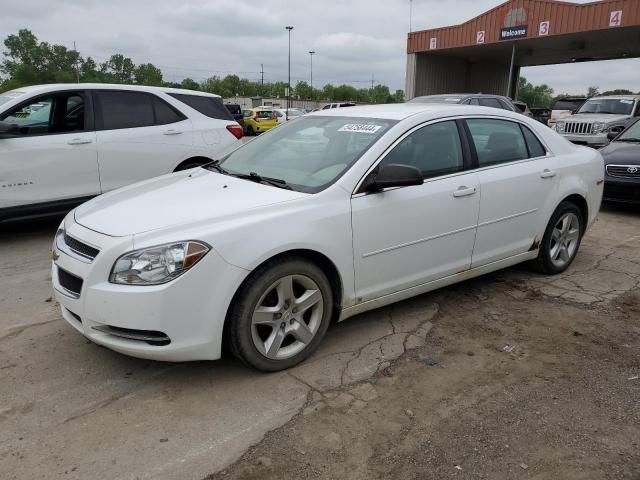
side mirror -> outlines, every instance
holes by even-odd
[[[18,125],[14,123],[11,123],[0,121],[0,138],[5,138],[10,137],[16,135],[20,133],[20,129]]]
[[[621,132],[608,132],[607,135],[607,139],[610,141],[614,140],[619,134]]]
[[[373,171],[365,181],[364,190],[368,192],[376,192],[387,188],[420,185],[424,183],[423,175],[417,168],[410,166],[398,164],[389,164],[380,168],[378,172]]]

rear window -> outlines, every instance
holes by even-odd
[[[559,100],[553,105],[552,110],[567,110],[572,111],[576,110],[582,106],[586,100]]]
[[[256,117],[260,119],[271,119],[274,117],[274,113],[275,112],[266,110],[256,111]]]
[[[233,115],[241,115],[242,111],[240,105],[236,104],[225,104],[225,106],[229,112]]]
[[[221,98],[195,95],[170,93],[169,95],[208,117],[216,119],[234,121],[233,117],[225,107]]]

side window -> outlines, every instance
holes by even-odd
[[[107,130],[133,128],[152,126],[155,124],[153,105],[153,96],[143,93],[138,92],[110,91],[99,91],[97,96],[100,107],[102,124],[102,129]]]
[[[329,104],[322,107],[323,111],[325,109],[330,109],[331,107],[331,105]]]
[[[174,123],[179,122],[185,119],[186,117],[177,111],[171,106],[163,100],[158,97],[153,96],[153,106],[155,114],[155,125],[165,125]]]
[[[502,108],[509,111],[514,111],[514,110],[509,104],[506,100],[504,100],[500,99],[499,102]],[[524,110],[527,107],[523,107],[523,112]],[[516,108],[518,108],[517,105]]]
[[[53,97],[38,98],[38,99],[9,111],[0,117],[0,120],[9,123],[18,125],[21,135],[42,135],[50,133],[54,110],[53,105],[54,101]]]
[[[469,105],[473,105],[478,106],[480,105],[478,98],[473,98],[468,101]]]
[[[85,130],[85,110],[84,99],[82,95],[74,94],[64,97],[58,97],[61,105],[60,114],[54,116],[53,124],[52,126],[54,131],[59,132],[73,132]]]
[[[503,108],[501,104],[497,99],[493,98],[480,97],[479,101],[479,105],[483,106],[502,109]]]
[[[380,166],[391,164],[399,164],[411,166],[418,168],[426,179],[457,172],[463,170],[463,156],[459,133],[455,121],[446,121],[426,126],[414,132],[403,140],[381,161]]]
[[[528,127],[521,125],[522,130],[528,147],[529,153],[531,158],[535,158],[540,157],[546,155],[546,150],[539,140],[531,131]]]
[[[179,94],[170,93],[169,95],[187,105],[202,114],[210,118],[228,121],[234,121],[234,119],[225,106],[221,98],[201,95]]]
[[[484,119],[471,119],[466,121],[472,137],[477,153],[479,165],[481,167],[529,158],[526,144],[522,132],[518,123],[504,120]]]

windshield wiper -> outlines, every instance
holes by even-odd
[[[274,178],[261,176],[255,172],[251,172],[248,174],[236,173],[232,173],[226,172],[230,175],[235,177],[269,185],[289,190],[294,190],[285,180]]]
[[[220,160],[213,160],[215,161],[209,163],[205,165],[202,166],[210,170],[214,170],[222,174],[229,174],[229,172],[222,167],[220,165]]]

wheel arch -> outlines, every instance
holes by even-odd
[[[247,282],[254,273],[270,262],[276,261],[281,258],[294,257],[309,261],[319,267],[325,274],[329,280],[334,298],[333,308],[331,322],[334,323],[339,319],[341,311],[344,288],[341,276],[337,267],[333,261],[324,254],[312,249],[299,248],[284,251],[271,256],[260,263],[247,275],[237,288],[228,306],[226,311],[223,329],[223,342],[226,343],[228,322],[232,307],[239,297]]]
[[[563,202],[567,202],[575,204],[579,209],[583,217],[584,228],[586,229],[589,221],[589,209],[587,201],[585,197],[577,193],[575,193],[565,197],[558,205]]]

